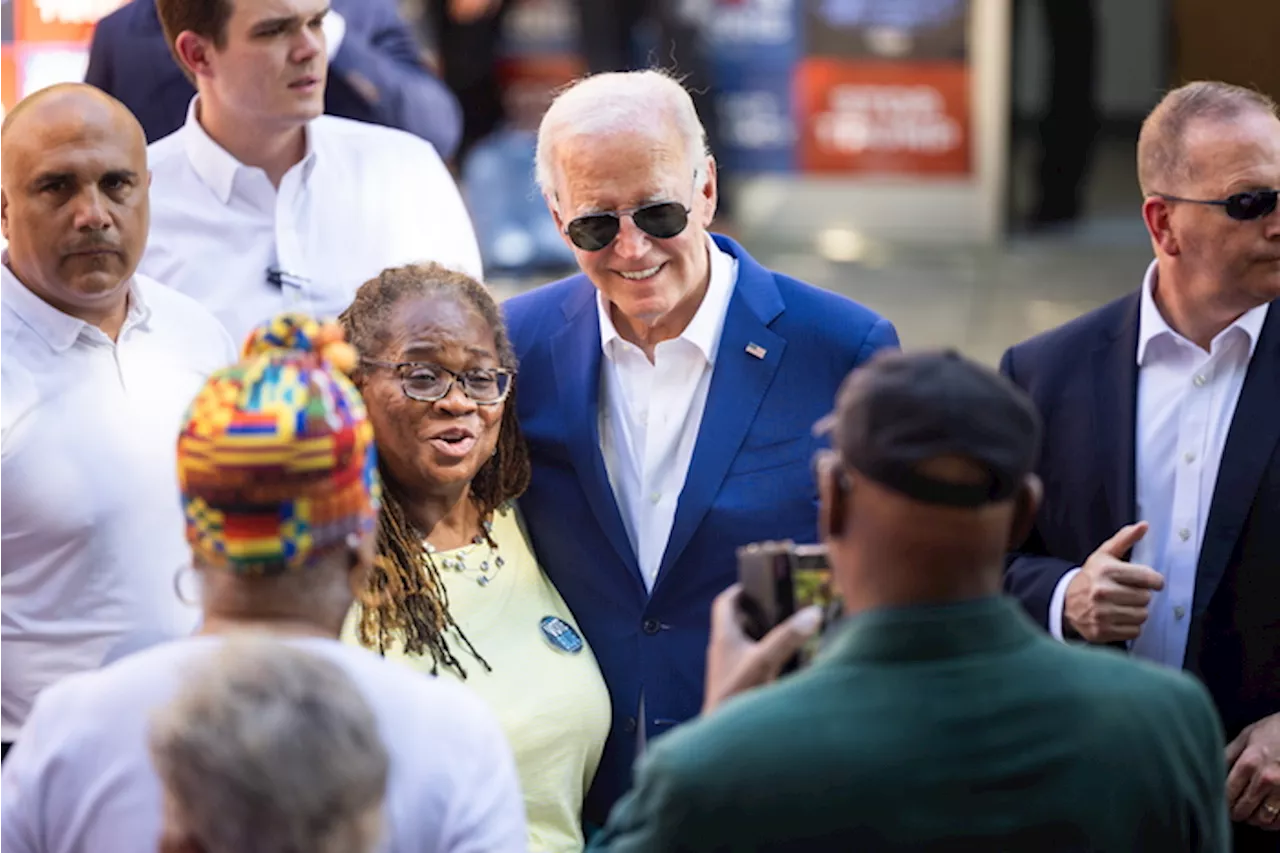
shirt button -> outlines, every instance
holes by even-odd
[[[1184,606],[1180,605],[1176,605],[1173,609],[1175,619],[1180,620],[1184,618],[1186,612]]]
[[[1191,531],[1187,528],[1183,528],[1178,531],[1178,535],[1181,540],[1185,542],[1189,539],[1191,535]]]
[[[656,505],[660,502],[661,498],[661,494],[656,492],[650,495],[649,498],[650,502]]]
[[[1193,384],[1197,387],[1202,387],[1207,382],[1206,377],[1202,374],[1197,374],[1193,380]]]
[[[1193,452],[1187,452],[1184,456],[1184,461],[1189,464],[1195,461],[1197,455]]]
[[[655,619],[650,618],[645,620],[642,624],[642,630],[649,635],[656,635],[660,630],[660,623]]]

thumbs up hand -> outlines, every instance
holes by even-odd
[[[1154,593],[1164,588],[1164,578],[1152,568],[1127,562],[1125,558],[1131,550],[1148,532],[1149,526],[1145,521],[1122,528],[1094,552],[1067,586],[1064,607],[1064,619],[1087,642],[1100,644],[1131,640],[1139,636],[1142,626],[1148,618],[1148,606]]]

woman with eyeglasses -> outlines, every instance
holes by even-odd
[[[370,583],[347,631],[363,645],[424,670],[464,681],[492,705],[512,744],[525,798],[531,850],[555,853],[582,850],[581,804],[596,770],[610,725],[610,699],[594,658],[566,605],[537,563],[512,503],[529,484],[530,466],[514,405],[516,361],[497,305],[486,288],[468,276],[432,264],[388,269],[362,286],[341,321],[360,358],[355,376],[373,423],[384,487],[384,505],[377,536],[377,557]]]

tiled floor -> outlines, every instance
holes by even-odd
[[[1014,235],[1001,247],[952,248],[872,245],[861,263],[832,263],[813,247],[772,245],[763,235],[744,234],[742,241],[757,259],[774,269],[847,295],[886,315],[896,324],[905,348],[951,347],[994,366],[1007,346],[1068,320],[1138,287],[1152,254],[1140,217],[1138,193],[1133,177],[1132,143],[1118,138],[1099,149],[1088,195],[1089,216],[1067,232],[1051,235]],[[504,297],[538,284],[532,281],[497,283],[494,288]]]

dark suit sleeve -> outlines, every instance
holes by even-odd
[[[1056,587],[1065,574],[1076,566],[1071,562],[1049,555],[1040,533],[1037,522],[1027,540],[1018,549],[1007,556],[1004,580],[1005,591],[1019,600],[1027,612],[1048,630],[1050,604]],[[1021,387],[1014,369],[1014,351],[1012,347],[1003,354],[1000,364],[1000,372]]]
[[[86,70],[84,82],[114,96],[111,56],[111,38],[104,21],[95,28],[90,47],[88,65]]]
[[[357,28],[348,25],[337,54],[332,58],[331,71],[346,78],[366,102],[376,122],[409,132],[432,143],[443,159],[450,159],[461,139],[462,121],[459,104],[447,87],[423,65],[418,47],[409,29],[390,0],[361,0],[368,3],[367,12],[372,18],[370,26]]]

